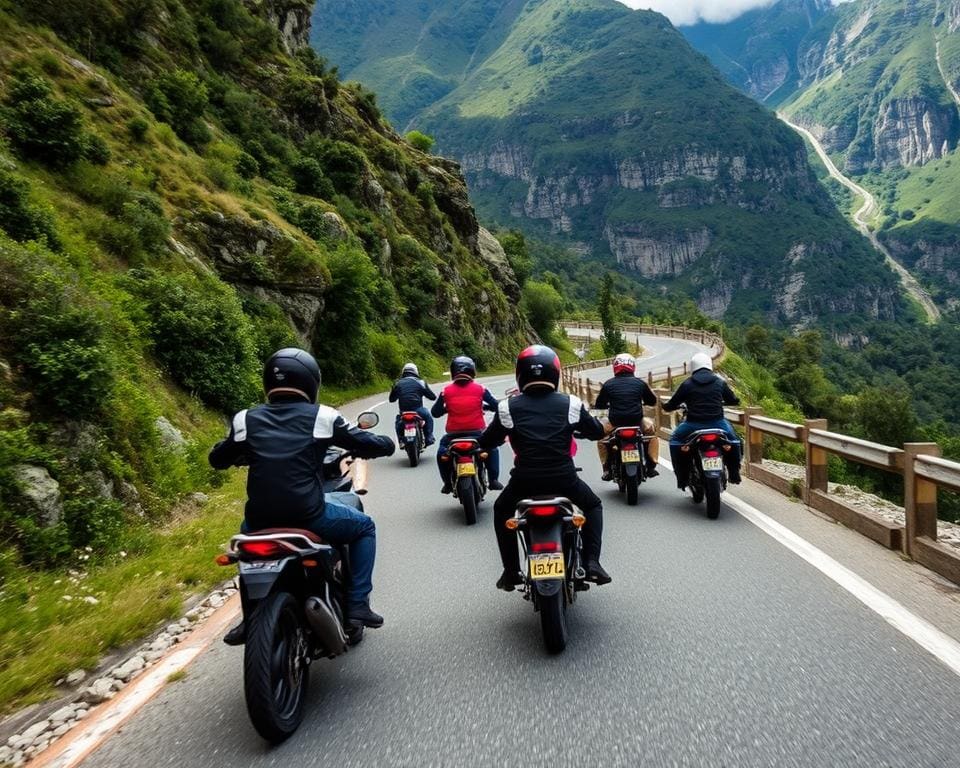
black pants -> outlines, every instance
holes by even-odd
[[[523,499],[541,495],[568,497],[588,518],[582,530],[585,561],[599,560],[601,549],[603,523],[602,502],[585,482],[575,476],[561,480],[537,481],[511,479],[495,502],[493,520],[502,562],[505,570],[519,571],[519,553],[517,543],[517,533],[506,528],[504,522],[515,514],[517,503]]]

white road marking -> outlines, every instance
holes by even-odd
[[[933,655],[956,674],[960,676],[960,643],[920,617],[806,540],[741,499],[728,494],[723,496],[723,502],[762,531],[796,554],[836,583],[880,616],[892,626]],[[673,472],[673,464],[668,460],[661,458],[658,462]]]

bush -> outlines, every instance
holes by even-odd
[[[157,118],[169,124],[183,140],[195,147],[201,146],[211,140],[211,134],[203,119],[203,115],[208,105],[209,98],[207,88],[194,73],[179,69],[163,73],[157,77],[148,89],[145,100]]]
[[[309,156],[318,161],[323,171],[338,192],[349,195],[356,192],[366,171],[366,159],[362,150],[347,142],[331,140],[313,135],[305,143],[304,150]]]
[[[543,341],[548,344],[552,343],[556,330],[556,325],[563,308],[563,299],[553,286],[546,283],[531,281],[526,283],[522,293],[521,307],[531,325]]]
[[[49,84],[43,79],[28,72],[19,72],[15,76],[6,100],[6,119],[10,137],[14,143],[24,154],[54,166],[66,165],[80,158],[85,150],[85,138],[83,133],[81,115],[78,109],[70,103],[53,97]]]
[[[47,244],[52,247],[59,247],[59,242],[54,227],[52,214],[31,204],[29,200],[29,187],[24,180],[0,168],[0,227],[13,239],[21,242],[46,238]]]
[[[369,334],[369,344],[375,368],[380,373],[391,378],[397,375],[405,362],[404,350],[398,338],[392,334],[374,331]]]
[[[260,167],[258,161],[250,154],[246,152],[241,152],[237,158],[234,166],[237,173],[244,179],[251,179],[260,174]]]
[[[295,188],[298,193],[329,200],[333,198],[335,191],[331,182],[326,176],[319,162],[314,157],[302,156],[294,162],[291,168],[291,174],[294,180]]]
[[[416,130],[407,133],[405,136],[407,142],[416,149],[424,153],[429,153],[435,143],[435,138]]]
[[[90,133],[84,137],[83,148],[83,157],[92,163],[102,166],[107,164],[111,160],[112,154],[108,145],[104,139],[98,135]]]
[[[146,138],[150,126],[149,121],[141,116],[137,116],[128,121],[127,126],[128,132],[135,142],[142,143]]]
[[[127,282],[129,288],[142,302],[137,312],[137,321],[151,341],[154,355],[178,382],[206,402],[223,410],[236,411],[256,401],[259,395],[259,364],[256,357],[253,331],[235,292],[214,277],[189,273],[163,274],[148,270],[134,270]]]

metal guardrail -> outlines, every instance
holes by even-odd
[[[960,585],[960,553],[937,541],[937,493],[940,488],[960,493],[960,463],[940,458],[940,447],[933,443],[907,443],[900,449],[829,431],[826,419],[810,420],[797,424],[764,416],[761,409],[751,407],[740,410],[725,410],[728,420],[742,431],[744,438],[746,475],[785,494],[801,497],[805,503],[886,546],[898,551]],[[829,493],[828,460],[830,455],[902,476],[904,484],[905,525],[901,525],[849,504]],[[762,466],[765,436],[802,444],[805,454],[804,477],[800,480],[791,480]],[[594,403],[602,383],[580,376],[583,371],[611,364],[610,358],[566,366],[562,374],[562,386],[588,403]],[[708,332],[670,327],[627,325],[623,331],[699,341],[714,348],[714,359],[722,358],[727,350],[721,338]],[[670,396],[670,390],[656,389],[659,404],[646,410],[657,426],[660,437],[667,439],[676,424],[677,414],[663,411],[662,406]],[[682,371],[667,369],[664,376],[649,372],[648,382],[666,379],[669,388],[673,390],[673,374]],[[598,328],[598,323],[563,323],[567,328],[580,327]]]

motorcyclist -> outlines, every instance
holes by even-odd
[[[670,440],[670,449],[678,486],[682,490],[687,486],[689,479],[689,460],[679,449],[694,432],[705,429],[722,429],[733,447],[724,455],[730,483],[741,483],[740,468],[740,441],[732,426],[724,416],[724,405],[739,405],[740,401],[724,379],[713,372],[712,358],[705,353],[696,353],[691,360],[692,375],[683,382],[671,398],[663,407],[664,411],[673,411],[685,405],[687,410],[686,419],[675,428]]]
[[[452,382],[444,388],[430,411],[435,418],[447,415],[446,432],[440,439],[437,455],[438,468],[443,482],[441,493],[448,494],[452,492],[452,463],[446,459],[451,441],[456,438],[469,437],[478,438],[486,426],[483,411],[496,411],[498,402],[487,388],[475,381],[476,366],[473,360],[466,356],[457,356],[452,360],[450,370]],[[502,490],[503,486],[499,481],[499,450],[490,450],[486,462],[488,486],[491,490]]]
[[[614,377],[604,382],[594,405],[595,409],[609,409],[607,419],[602,420],[606,435],[610,435],[618,427],[640,426],[644,435],[654,436],[653,440],[646,442],[647,452],[645,470],[647,476],[654,477],[659,474],[656,467],[659,454],[659,445],[653,420],[643,415],[643,405],[654,406],[658,400],[646,382],[635,376],[636,362],[634,357],[625,353],[616,356],[613,363]],[[606,481],[611,479],[609,463],[609,444],[604,439],[598,442],[598,451],[603,470],[602,479]]]
[[[389,395],[389,402],[398,402],[399,411],[395,422],[398,444],[403,442],[403,431],[402,412],[416,412],[424,421],[424,438],[426,447],[434,444],[434,421],[431,415],[423,403],[424,398],[435,402],[437,396],[420,376],[416,364],[409,362],[403,366],[401,378],[396,381]]]
[[[517,459],[510,480],[494,505],[494,526],[504,571],[495,586],[509,592],[524,580],[520,572],[516,535],[505,527],[505,521],[515,513],[517,503],[524,498],[545,495],[567,497],[583,511],[587,519],[583,532],[587,579],[598,584],[608,584],[612,579],[600,564],[602,536],[602,502],[578,476],[571,454],[571,441],[576,430],[586,439],[597,440],[605,434],[602,424],[590,414],[577,397],[557,392],[560,375],[560,361],[553,349],[536,344],[522,351],[516,361],[516,378],[522,394],[499,401],[496,417],[480,438],[481,447],[488,450],[500,445],[508,436]]]
[[[321,377],[318,363],[307,351],[287,347],[273,354],[264,365],[263,382],[267,403],[235,414],[228,436],[214,446],[209,455],[209,462],[216,470],[248,464],[247,499],[241,532],[248,533],[272,527],[291,527],[309,530],[333,545],[348,545],[352,574],[346,616],[354,642],[362,635],[363,627],[382,627],[383,618],[372,610],[369,603],[376,547],[375,522],[362,512],[323,496],[322,465],[328,446],[338,446],[363,459],[393,455],[396,447],[390,438],[363,431],[349,424],[335,409],[316,403]],[[229,644],[242,644],[245,639],[245,626],[243,622],[223,639]]]

